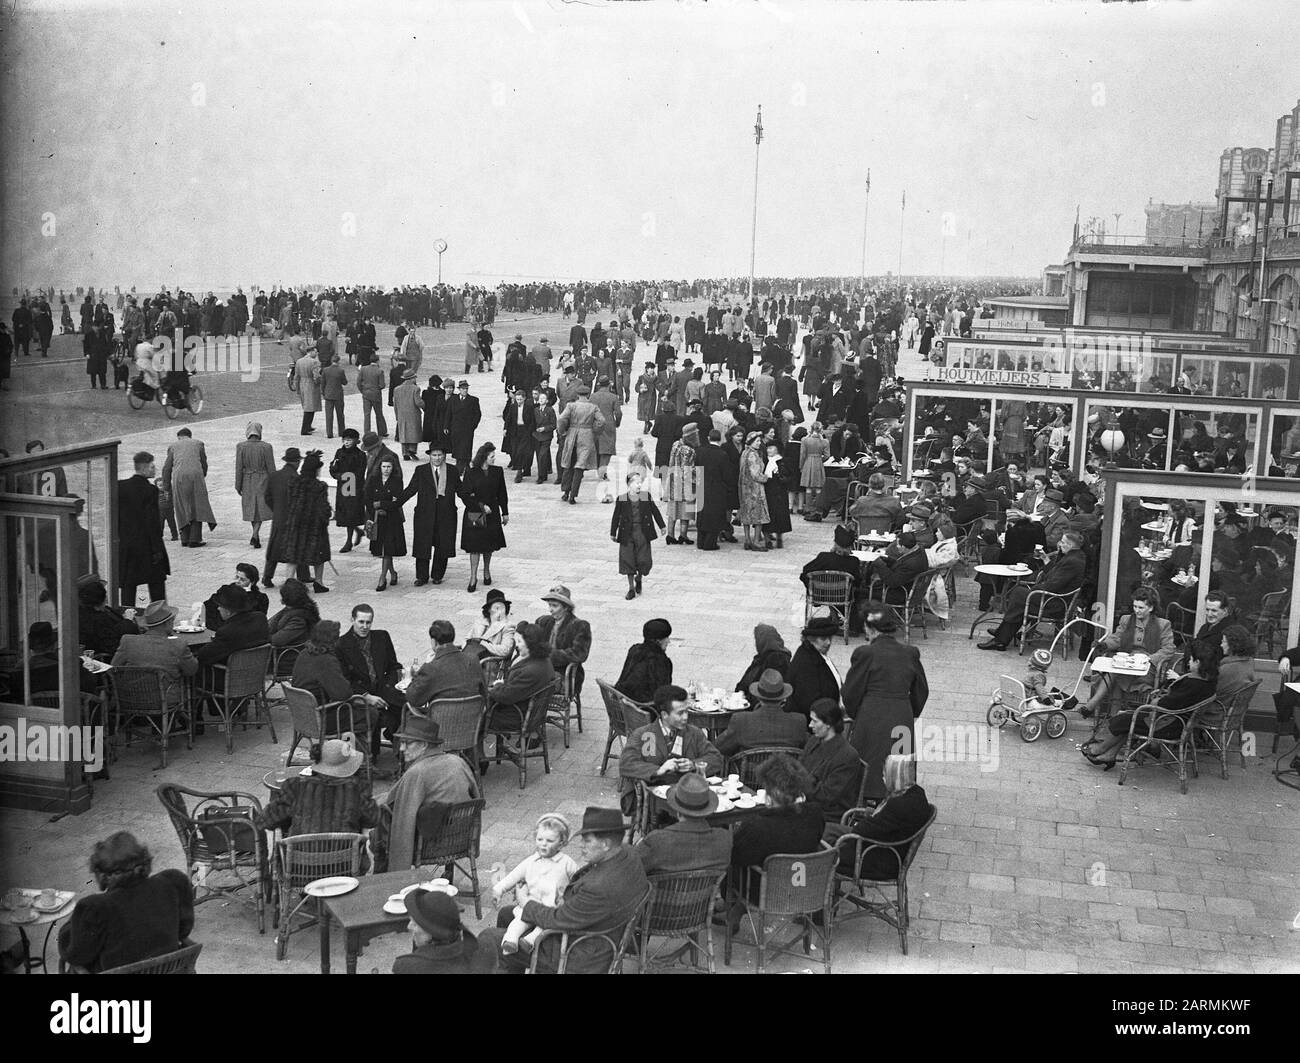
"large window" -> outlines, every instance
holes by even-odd
[[[1092,271],[1088,278],[1085,325],[1118,328],[1171,330],[1191,327],[1195,304],[1195,283],[1182,275],[1170,276]]]
[[[1147,402],[1124,405],[1089,400],[1086,407],[1089,452],[1099,449],[1105,453],[1104,443],[1118,444],[1110,456],[1118,467],[1243,475],[1255,468],[1259,412],[1219,407],[1174,407]],[[1104,434],[1117,428],[1121,436]]]

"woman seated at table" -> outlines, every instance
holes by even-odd
[[[315,624],[309,640],[294,664],[291,683],[294,687],[311,692],[319,705],[337,702],[349,702],[352,708],[340,707],[327,711],[324,723],[326,733],[337,733],[340,727],[353,729],[356,736],[363,742],[381,718],[386,705],[382,698],[368,694],[354,695],[351,683],[343,672],[337,651],[341,627],[339,621],[323,620]]]
[[[185,945],[194,924],[193,889],[185,872],[169,868],[153,876],[151,852],[129,832],[121,831],[96,844],[88,866],[101,893],[81,898],[58,934],[61,959],[75,968],[93,973],[164,955]]]
[[[808,731],[812,732],[799,757],[800,764],[813,778],[814,786],[810,799],[822,806],[825,822],[837,823],[844,812],[855,805],[863,767],[857,753],[843,736],[845,715],[836,700],[824,698],[811,703]]]
[[[1144,586],[1139,586],[1133,591],[1131,613],[1122,617],[1115,631],[1100,641],[1100,653],[1145,653],[1151,660],[1145,676],[1133,676],[1102,672],[1098,683],[1081,715],[1089,717],[1109,701],[1113,694],[1122,694],[1138,687],[1154,685],[1161,665],[1176,655],[1171,622],[1156,616],[1154,610],[1158,600],[1154,591]]]
[[[1203,640],[1196,640],[1191,644],[1187,674],[1178,677],[1156,703],[1166,712],[1182,712],[1183,720],[1164,718],[1154,737],[1166,740],[1176,738],[1186,721],[1186,710],[1215,695],[1221,654],[1219,646]],[[1079,749],[1088,760],[1109,770],[1115,766],[1116,759],[1128,736],[1134,712],[1128,711],[1114,715],[1108,723],[1109,736],[1086,743]],[[1149,709],[1142,713],[1134,729],[1134,737],[1146,737],[1149,725]]]
[[[866,842],[857,873],[859,878],[872,881],[888,881],[894,879],[900,870],[902,853],[896,848],[867,848],[871,843],[890,844],[910,838],[925,825],[932,811],[926,793],[916,780],[916,757],[907,755],[893,754],[886,758],[883,773],[886,796],[874,809],[860,811],[851,818],[847,828],[837,824],[827,827],[827,841],[834,842],[845,834],[856,834]],[[840,870],[842,874],[853,874],[854,843],[847,841],[841,849]]]
[[[556,681],[557,676],[550,660],[550,648],[539,627],[531,622],[519,622],[514,631],[514,659],[506,673],[488,688],[487,695],[489,710],[486,731],[499,727],[508,730],[518,730],[521,715],[516,709],[526,712],[529,699]]]
[[[780,853],[791,854],[812,853],[819,850],[825,823],[822,806],[809,799],[816,786],[814,779],[791,754],[777,753],[762,764],[758,772],[758,784],[766,793],[766,806],[754,816],[738,824],[734,830],[731,863],[736,868],[761,867],[768,856]],[[757,902],[759,882],[756,874],[750,879],[749,900]]]
[[[282,607],[268,622],[270,644],[276,647],[300,645],[305,642],[320,619],[319,610],[316,603],[308,593],[305,584],[294,577],[284,580],[280,590],[280,600]]]
[[[703,730],[688,722],[689,701],[687,692],[678,685],[665,685],[655,690],[650,708],[656,720],[633,731],[627,738],[619,761],[620,801],[625,814],[630,815],[635,811],[637,781],[654,786],[674,783],[685,773],[693,770],[697,761],[705,762],[707,775],[721,773],[723,757]]]
[[[288,837],[306,834],[339,832],[362,833],[379,825],[379,813],[368,778],[357,773],[366,758],[349,740],[328,739],[311,747],[312,775],[291,775],[255,819],[258,829],[272,830],[278,828]],[[361,871],[367,871],[369,864],[368,857],[363,850]]]
[[[474,621],[468,639],[477,640],[480,658],[491,657],[507,659],[515,652],[515,625],[510,619],[511,603],[500,589],[493,589],[488,592],[486,601],[482,609],[482,618]]]
[[[776,628],[768,624],[760,623],[754,627],[755,655],[736,685],[735,690],[745,694],[752,708],[757,702],[749,692],[749,687],[757,681],[765,670],[776,670],[784,679],[791,664],[791,654]]]
[[[249,598],[250,610],[268,613],[269,601],[266,594],[258,588],[259,571],[252,564],[242,563],[235,566],[235,576],[231,585],[244,591]],[[217,600],[220,588],[204,604],[205,626],[210,630],[216,631],[222,623]]]

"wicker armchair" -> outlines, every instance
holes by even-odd
[[[1290,592],[1285,589],[1263,595],[1259,612],[1246,618],[1253,631],[1257,642],[1259,657],[1275,657],[1275,641],[1279,633],[1285,638],[1290,614]],[[1267,653],[1263,648],[1267,645]]]
[[[536,974],[543,945],[548,938],[559,937],[559,947],[556,974],[566,974],[570,961],[579,950],[589,954],[595,949],[609,950],[608,964],[601,963],[602,969],[582,973],[621,974],[625,957],[645,909],[652,900],[654,888],[651,884],[643,896],[629,912],[625,921],[604,932],[591,931],[571,933],[552,930],[543,931],[536,940],[530,959],[529,974]]]
[[[1221,701],[1222,715],[1218,723],[1206,724],[1198,720],[1195,727],[1196,737],[1205,743],[1204,748],[1220,763],[1222,779],[1228,779],[1227,761],[1234,737],[1243,770],[1245,766],[1245,756],[1241,742],[1244,717],[1260,684],[1257,680],[1233,694],[1225,705]]]
[[[910,923],[907,883],[907,874],[925,836],[938,814],[932,805],[930,814],[923,826],[909,837],[888,844],[869,841],[855,833],[844,834],[835,842],[841,868],[847,861],[852,872],[836,871],[835,912],[846,904],[852,909],[848,915],[836,917],[842,919],[869,916],[886,921],[898,931],[902,954],[908,954],[907,935]],[[864,854],[878,850],[893,858],[897,869],[892,876],[885,878],[862,878],[861,873]],[[849,826],[855,814],[871,811],[865,807],[848,810],[841,819],[842,826]],[[881,900],[868,899],[867,889],[874,889],[880,894]],[[883,888],[890,885],[895,887],[894,898],[890,899]]]
[[[653,874],[648,877],[654,891],[651,902],[645,909],[636,933],[639,974],[668,969],[683,951],[692,957],[692,968],[699,971],[701,955],[704,962],[704,973],[715,974],[715,964],[712,937],[712,922],[715,905],[728,872],[727,866],[689,871]],[[659,938],[666,942],[685,939],[686,944],[665,956],[663,944],[656,952],[652,947],[651,938]]]
[[[576,720],[578,733],[582,734],[581,692],[577,685],[577,664],[570,663],[566,668],[562,679],[560,689],[551,696],[547,709],[547,724],[561,728],[565,749],[569,748],[572,723]]]
[[[1194,638],[1196,614],[1195,609],[1186,608],[1172,601],[1166,608],[1166,617],[1171,623],[1175,645],[1180,647]]]
[[[484,732],[496,736],[496,763],[500,763],[504,756],[518,766],[520,790],[526,788],[527,772],[527,760],[541,756],[546,774],[550,773],[546,726],[551,696],[557,692],[557,683],[553,682],[534,694],[525,705],[490,705],[485,716]]]
[[[334,876],[356,876],[360,874],[366,842],[365,835],[345,832],[296,835],[276,841],[274,868],[276,903],[272,918],[278,929],[276,940],[276,959],[281,962],[286,957],[289,938],[294,931],[293,920],[312,897],[303,892],[304,887],[317,879]],[[313,920],[296,929],[316,924]],[[325,917],[318,909],[318,918]]]
[[[1138,762],[1138,756],[1152,756],[1163,766],[1177,769],[1181,793],[1187,794],[1187,766],[1190,759],[1193,776],[1198,775],[1194,737],[1199,714],[1207,707],[1215,703],[1216,698],[1210,697],[1186,709],[1175,710],[1163,708],[1157,704],[1144,705],[1133,711],[1126,740],[1119,759],[1120,769],[1118,784],[1124,785],[1129,767]],[[1136,733],[1137,724],[1144,716],[1147,720],[1146,735]],[[1168,737],[1158,737],[1159,732],[1167,727],[1171,732]],[[1164,760],[1162,754],[1168,754],[1171,759]]]
[[[185,718],[187,749],[192,749],[194,731],[193,712],[186,700],[183,681],[170,676],[161,668],[122,666],[109,672],[116,731],[130,745],[136,721],[143,720],[158,739],[161,747],[161,768],[167,767],[167,745],[174,721],[179,717]]]
[[[201,677],[195,693],[200,704],[211,702],[225,725],[227,754],[233,754],[233,720],[238,711],[252,706],[254,725],[260,728],[264,723],[269,727],[272,743],[278,742],[270,713],[266,693],[266,676],[271,664],[273,647],[268,644],[233,652],[226,662],[212,665],[200,673]],[[248,722],[246,715],[242,726],[247,730]]]
[[[155,791],[175,830],[184,854],[186,869],[193,887],[195,906],[217,898],[253,899],[260,932],[264,935],[266,907],[271,895],[272,879],[266,833],[254,826],[253,819],[263,810],[257,796],[239,791],[203,792],[168,783],[160,785]]]
[[[196,974],[197,959],[203,947],[201,943],[187,945],[177,950],[149,959],[101,971],[99,976],[110,975],[153,975]]]
[[[1057,594],[1042,590],[1031,590],[1026,597],[1022,625],[1017,637],[1019,641],[1019,652],[1022,656],[1032,642],[1050,641],[1055,650],[1055,636],[1076,615],[1081,588],[1072,592]]]
[[[600,691],[607,715],[608,732],[600,767],[599,775],[605,775],[615,739],[620,738],[625,741],[630,733],[627,728],[627,722],[622,703],[629,700],[609,683],[598,679],[597,684]]]
[[[905,602],[901,609],[904,639],[909,642],[911,629],[919,624],[924,638],[928,642],[927,597],[930,586],[935,579],[945,579],[948,572],[957,562],[935,568],[928,569],[918,574],[907,586]],[[944,627],[944,621],[940,620],[940,627]]]
[[[832,941],[835,876],[839,855],[836,849],[824,849],[811,854],[774,854],[767,857],[762,868],[752,867],[737,870],[734,896],[751,922],[755,938],[758,974],[765,973],[767,954],[794,954],[792,946],[801,940],[803,956],[810,955],[811,936],[815,933],[821,938],[825,974],[832,971]],[[796,935],[782,944],[772,945],[769,936],[792,924],[799,926]],[[729,919],[724,941],[724,964],[730,965],[734,933]],[[758,900],[756,904],[749,899],[753,876],[758,876]]]
[[[364,707],[351,700],[318,705],[315,696],[309,691],[286,684],[282,686],[283,695],[289,709],[293,726],[293,737],[285,762],[286,767],[292,766],[299,746],[305,740],[310,744],[320,743],[326,738],[350,733],[353,737],[355,747],[366,753],[365,766],[367,778],[371,779],[371,758],[369,754],[369,717]],[[331,718],[335,721],[332,727],[327,724]]]
[[[423,807],[417,811],[417,832],[414,853],[417,866],[443,867],[446,871],[445,877],[451,880],[457,869],[469,880],[477,919],[482,919],[481,895],[477,865],[480,849],[482,815],[486,802],[481,799],[454,804],[444,812]]]
[[[422,713],[438,724],[443,752],[460,754],[466,761],[474,777],[476,785],[481,793],[482,781],[479,769],[479,756],[486,705],[484,696],[480,694],[462,698],[434,700],[422,708]],[[405,769],[404,757],[399,754],[401,770]],[[407,709],[403,714],[403,730],[409,713]]]
[[[854,580],[848,573],[834,571],[808,572],[805,596],[805,624],[815,608],[826,606],[832,607],[840,618],[843,638],[847,646],[849,635],[849,621],[852,608]]]
[[[756,747],[736,753],[728,762],[728,771],[739,776],[742,785],[757,789],[758,773],[763,764],[771,757],[777,754],[798,755],[799,750],[788,746],[769,746],[765,747]]]
[[[269,697],[271,688],[278,685],[282,687],[291,683],[297,659],[307,643],[303,642],[298,644],[276,647],[272,646],[272,655],[266,678],[266,692]]]

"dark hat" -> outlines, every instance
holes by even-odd
[[[28,633],[28,640],[29,646],[47,646],[55,642],[55,633],[52,624],[47,621],[37,621],[30,626]]]
[[[158,601],[149,604],[140,618],[145,628],[154,628],[173,620],[177,614],[176,610],[168,605],[165,601]]]
[[[341,438],[358,440],[361,438],[359,432],[354,428],[346,428],[341,433]]]
[[[759,680],[749,686],[749,693],[761,701],[783,701],[788,699],[794,690],[790,684],[784,682],[779,672],[774,669],[765,669],[761,674]]]
[[[891,606],[876,604],[867,607],[864,613],[864,623],[879,633],[890,634],[899,630],[900,624],[899,618]]]
[[[404,896],[404,904],[409,915],[421,928],[437,939],[444,941],[455,941],[463,932],[459,907],[454,899],[446,892],[421,889],[413,889]]]
[[[582,823],[576,833],[580,835],[589,834],[622,834],[626,829],[621,812],[616,808],[603,808],[595,806],[587,806],[584,812]]]
[[[807,638],[812,637],[829,637],[842,633],[842,625],[832,616],[816,616],[809,620],[801,633],[801,637]]]
[[[75,585],[78,590],[88,586],[99,585],[104,585],[105,581],[96,573],[87,573],[78,577],[75,582]]]
[[[366,432],[361,438],[361,442],[364,447],[371,447],[380,444],[380,436],[375,432]]]
[[[512,604],[503,591],[494,588],[488,592],[486,598],[482,611],[485,618],[489,615],[490,609],[493,604],[500,602],[505,605],[508,612]]]
[[[296,447],[289,447],[284,452],[282,458],[283,463],[295,464],[301,461],[301,455],[300,450]]]
[[[921,520],[927,520],[934,515],[934,510],[928,505],[918,503],[912,507],[909,512],[909,516]]]
[[[1059,490],[1051,489],[1045,492],[1043,496],[1043,500],[1052,502],[1058,505],[1062,504],[1064,500],[1063,494]]]
[[[228,584],[220,587],[215,596],[217,606],[235,612],[239,612],[249,608],[250,600],[248,593],[240,587],[234,584]]]
[[[469,390],[470,386],[469,382],[465,380],[458,381],[457,388],[464,390]]]
[[[581,384],[577,390],[577,394],[580,396],[589,396],[592,392],[591,387],[585,384]]]
[[[672,627],[668,620],[661,618],[657,618],[646,621],[643,625],[643,638],[647,640],[658,640],[670,637],[672,633]]]
[[[395,737],[424,742],[431,745],[441,745],[445,741],[441,738],[439,725],[437,721],[426,717],[410,714],[407,719],[401,731],[397,733]]]
[[[834,532],[834,541],[836,545],[843,549],[851,549],[856,541],[856,530],[847,525],[836,525]]]
[[[693,772],[683,776],[668,792],[666,802],[678,815],[693,818],[706,817],[716,811],[719,803],[716,794],[712,792],[705,777]]]

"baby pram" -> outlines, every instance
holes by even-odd
[[[1053,739],[1063,736],[1069,726],[1065,707],[1057,701],[1040,701],[1028,696],[1023,681],[1004,674],[1000,676],[1000,685],[993,690],[985,719],[990,727],[1003,728],[1008,722],[1018,726],[1022,740],[1026,742],[1036,741],[1044,731]],[[1105,625],[1079,616],[1064,625],[1052,643],[1050,652],[1054,658],[1058,643],[1069,638],[1071,630],[1076,625],[1089,625],[1105,635]],[[1065,699],[1076,699],[1090,667],[1092,652],[1084,662],[1072,687],[1069,691],[1062,690]],[[1094,653],[1100,642],[1094,642]]]

